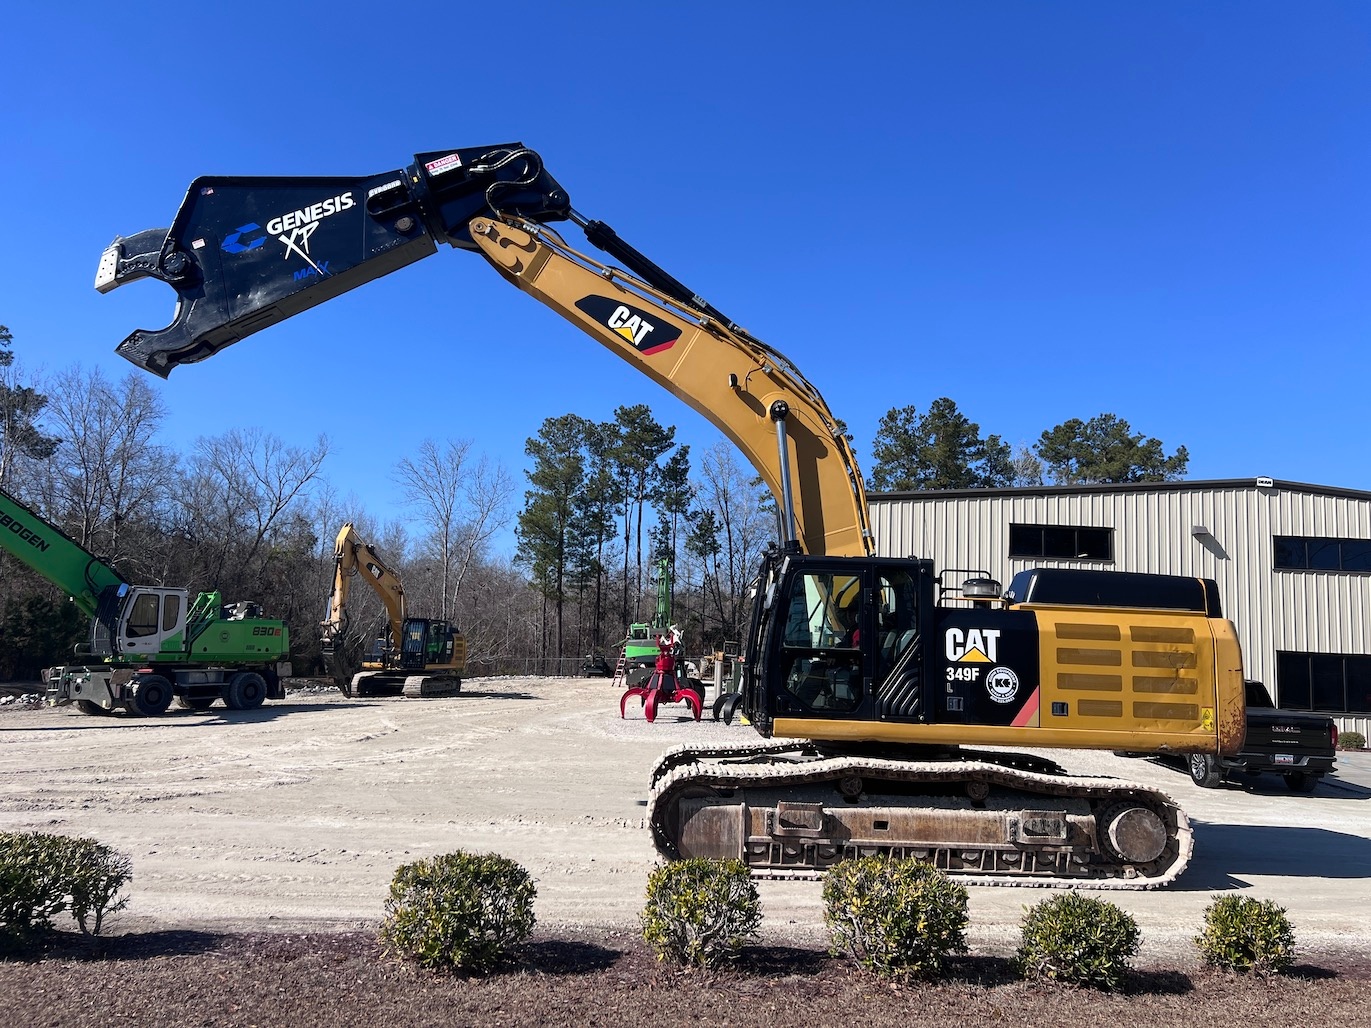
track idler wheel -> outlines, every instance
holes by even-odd
[[[1142,805],[1124,803],[1108,807],[1099,821],[1100,842],[1107,851],[1123,862],[1145,866],[1160,857],[1167,846],[1167,828],[1162,818],[1150,808]]]

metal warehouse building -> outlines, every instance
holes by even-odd
[[[1235,480],[878,493],[869,496],[878,555],[931,557],[937,569],[982,569],[1005,585],[1022,569],[1040,566],[1165,573],[1216,579],[1226,614],[1238,628],[1247,676],[1267,683],[1280,706],[1331,713],[1343,730],[1371,731],[1371,493],[1259,478]]]

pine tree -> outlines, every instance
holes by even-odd
[[[1188,463],[1188,451],[1182,445],[1169,457],[1165,455],[1161,441],[1133,432],[1128,422],[1112,413],[1103,413],[1086,421],[1071,419],[1044,432],[1034,449],[1057,484],[1145,482],[1177,480],[1184,476]]]
[[[894,490],[989,488],[1012,485],[1016,476],[1012,448],[996,435],[981,438],[979,425],[965,417],[950,398],[943,397],[934,401],[926,414],[919,414],[914,406],[890,409],[881,419],[872,449],[875,462],[870,481],[873,489]]]

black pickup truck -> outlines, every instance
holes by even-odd
[[[1277,709],[1263,683],[1248,680],[1246,699],[1247,732],[1243,748],[1234,759],[1194,753],[1188,757],[1188,770],[1193,781],[1204,788],[1217,788],[1226,778],[1244,774],[1253,778],[1266,773],[1282,775],[1291,790],[1300,794],[1312,791],[1321,777],[1334,769],[1338,732],[1334,721],[1326,715]]]

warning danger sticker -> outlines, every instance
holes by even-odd
[[[461,160],[458,154],[453,153],[425,164],[426,171],[433,177],[461,167]]]

